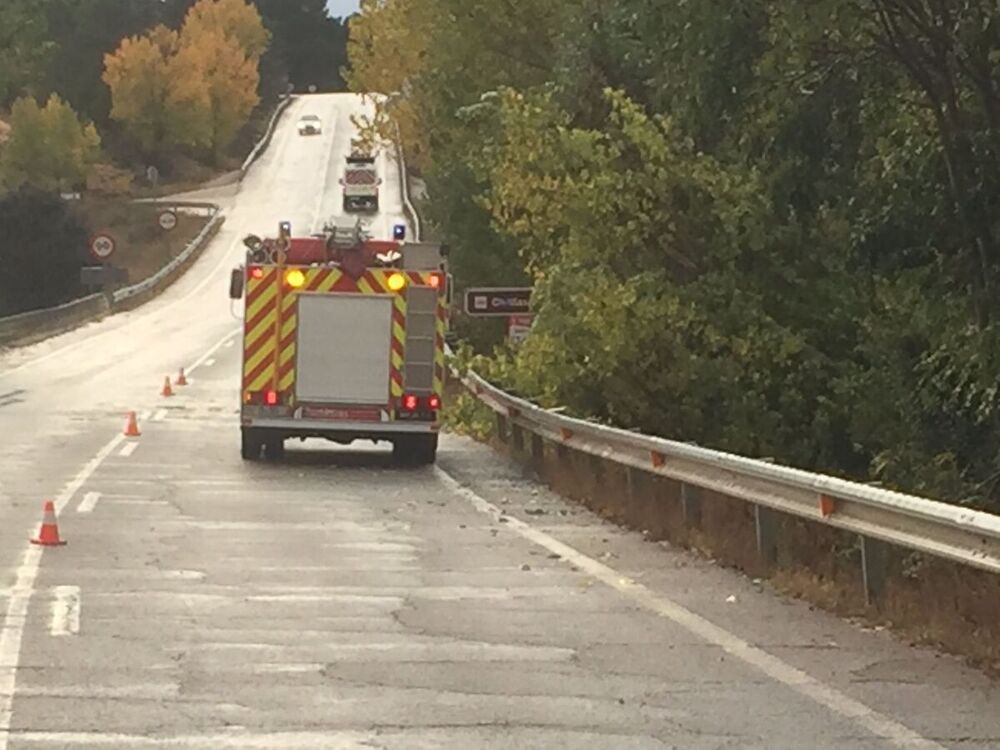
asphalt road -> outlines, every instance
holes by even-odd
[[[31,748],[600,748],[955,748],[1000,746],[1000,702],[991,682],[956,662],[782,598],[727,570],[612,526],[535,486],[508,462],[468,440],[445,437],[438,469],[393,469],[385,450],[304,443],[279,464],[244,464],[238,456],[238,315],[226,297],[228,269],[240,261],[243,234],[272,232],[281,219],[312,230],[339,211],[339,169],[351,135],[350,114],[363,106],[352,96],[324,96],[298,101],[238,195],[224,195],[228,218],[223,232],[187,275],[158,301],[0,359],[0,750]],[[29,545],[45,498],[56,499],[65,547],[42,550]],[[392,160],[382,159],[384,213],[373,225],[381,237],[403,218]],[[328,122],[322,137],[300,139],[293,126],[305,112],[317,112]],[[158,396],[163,377],[187,366],[192,383],[169,400]],[[122,438],[123,414],[131,408],[143,412],[141,439]]]

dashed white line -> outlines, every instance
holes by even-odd
[[[161,409],[156,412],[151,420],[155,422],[160,422],[164,421],[168,413],[166,409]]]
[[[152,412],[149,410],[144,410],[138,416],[141,423],[150,419]]]
[[[123,446],[119,454],[120,457],[129,457],[136,451],[139,446],[138,443],[133,442],[127,444]]]
[[[61,586],[54,589],[50,627],[51,636],[60,637],[79,634],[80,628],[81,604],[81,595],[80,588],[76,586]]]
[[[101,493],[97,492],[88,492],[80,503],[77,509],[77,512],[83,514],[88,514],[94,511],[101,497]]]
[[[193,364],[187,368],[186,373],[189,375],[202,366],[219,351],[220,348],[231,348],[234,344],[235,336],[241,332],[242,328],[236,328],[228,333],[197,360]]]
[[[735,658],[802,696],[864,727],[875,736],[886,740],[896,747],[944,750],[943,746],[920,735],[907,727],[744,640],[661,594],[655,593],[648,588],[522,521],[503,514],[502,510],[460,483],[440,467],[435,467],[436,476],[451,490],[466,499],[479,511],[498,521],[502,516],[507,521],[504,525],[525,539],[555,554],[643,607],[672,622],[704,641],[720,648]]]
[[[12,594],[8,601],[3,622],[4,626],[0,631],[0,750],[9,750],[13,703],[20,659],[20,654],[29,606],[43,553],[43,547],[29,545],[24,552],[21,563],[17,570]],[[95,457],[69,482],[55,501],[57,513],[61,513],[86,481],[94,474],[106,458],[125,441],[125,435],[117,435],[97,453]]]
[[[101,331],[89,336],[80,339],[33,359],[28,360],[17,365],[6,369],[0,373],[0,380],[24,369],[32,367],[45,362],[86,345],[92,345],[96,340],[127,330],[148,319],[145,315],[125,322],[119,327]],[[211,283],[217,283],[218,275],[226,265],[230,265],[233,251],[243,242],[238,236],[231,244],[227,251],[223,253],[215,266],[205,274],[201,281],[185,295],[165,305],[158,310],[157,314],[162,315],[187,303]]]
[[[213,358],[209,358],[211,359],[206,360],[204,364],[205,367],[212,367],[216,364],[216,360]]]

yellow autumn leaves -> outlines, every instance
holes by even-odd
[[[12,108],[10,120],[11,136],[0,153],[0,183],[4,188],[15,189],[27,185],[50,191],[70,189],[82,183],[89,167],[96,159],[100,144],[98,133],[92,124],[84,124],[70,106],[54,93],[42,107],[31,97],[24,97],[16,101]]]
[[[217,155],[232,142],[258,103],[259,61],[270,42],[270,36],[255,6],[242,0],[200,0],[188,13],[179,32],[160,25],[144,35],[124,39],[116,52],[106,56],[104,79],[112,94],[112,118],[120,123],[146,154],[156,154],[166,147],[181,146],[206,148]]]

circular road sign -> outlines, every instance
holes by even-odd
[[[116,242],[110,234],[104,233],[93,236],[90,243],[90,251],[92,256],[97,260],[102,262],[107,260],[114,254],[116,247]]]
[[[177,214],[172,210],[165,210],[159,214],[158,219],[159,226],[166,231],[171,231],[177,227],[178,221]]]

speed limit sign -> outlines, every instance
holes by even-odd
[[[177,227],[178,221],[177,214],[172,210],[165,210],[159,214],[158,219],[159,226],[166,231],[171,231]]]
[[[100,233],[91,238],[90,247],[90,254],[97,260],[102,262],[107,260],[114,254],[116,247],[116,243],[113,237],[109,234],[105,233]]]

